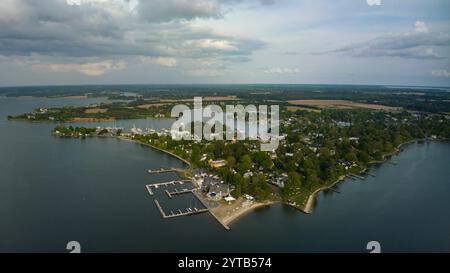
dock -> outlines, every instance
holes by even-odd
[[[184,189],[182,190],[176,190],[172,192],[170,192],[166,191],[169,196],[170,194],[170,197],[174,195],[179,195],[188,193],[192,193],[192,191],[196,190],[194,189]]]
[[[333,187],[331,187],[327,189],[330,190],[336,193],[340,193],[341,192],[337,190]]]
[[[172,196],[168,190],[165,191],[167,195],[171,200],[172,198]]]
[[[166,189],[165,192],[167,196],[171,199],[176,195],[180,195],[190,193],[194,195],[196,199],[200,201],[200,202],[204,208],[191,207],[187,208],[183,211],[179,209],[176,211],[170,211],[170,214],[166,214],[158,200],[154,198],[154,201],[163,219],[173,218],[177,217],[188,216],[208,212],[227,230],[230,230],[230,227],[226,224],[212,212],[209,208],[208,204],[205,203],[201,196],[196,192],[197,188],[191,189],[184,189],[180,190],[176,189],[171,192]],[[157,189],[161,187],[172,185],[182,185],[186,183],[194,183],[190,180],[178,180],[174,181],[145,185],[150,195],[154,195],[153,189]]]
[[[349,174],[348,176],[352,177],[353,178],[357,178],[361,180],[364,180],[364,177],[361,176],[356,174]]]
[[[185,216],[193,215],[207,212],[210,210],[206,208],[204,209],[199,209],[195,207],[193,208],[187,208],[185,212],[181,211],[181,209],[177,209],[179,210],[176,212],[171,211],[171,214],[167,215],[164,211],[158,200],[155,199],[154,201],[163,219],[178,217]]]
[[[154,188],[156,189],[163,186],[176,185],[182,185],[186,183],[192,183],[192,181],[190,180],[174,180],[174,181],[159,183],[152,184],[148,184],[147,187]]]
[[[147,190],[152,197],[154,194],[151,188],[151,186],[150,188],[147,184],[146,186]]]
[[[162,168],[160,169],[153,170],[149,169],[147,172],[150,174],[155,174],[164,173],[171,172],[175,172],[178,170],[173,168],[167,169]]]

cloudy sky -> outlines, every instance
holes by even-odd
[[[0,12],[0,85],[106,84],[173,83],[310,83],[420,85],[450,85],[450,1],[445,0],[182,0],[3,0]]]

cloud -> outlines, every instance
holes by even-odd
[[[447,69],[443,69],[441,70],[436,70],[431,72],[432,76],[437,77],[450,77],[450,71],[446,70]]]
[[[279,75],[292,74],[296,74],[301,73],[301,70],[298,68],[287,68],[275,67],[277,68],[272,68],[264,70],[263,72],[266,74],[275,74]]]
[[[178,62],[177,59],[169,57],[142,57],[142,61],[144,62],[148,62],[157,64],[161,66],[172,67],[173,67],[177,66]]]
[[[199,18],[222,18],[224,14],[228,11],[231,5],[246,2],[256,2],[262,5],[270,5],[275,3],[275,0],[139,0],[136,10],[141,18],[149,22],[154,22],[187,21]]]
[[[94,63],[103,64],[147,56],[152,59],[152,63],[165,66],[178,66],[178,59],[202,59],[206,58],[250,60],[249,55],[265,46],[265,42],[242,37],[219,34],[208,28],[195,27],[186,21],[196,18],[210,17],[217,18],[223,13],[223,7],[245,2],[236,0],[209,1],[203,0],[190,1],[186,0],[156,0],[152,1],[134,0],[6,0],[5,6],[0,9],[0,55],[13,57],[27,56],[44,65],[58,64],[56,69],[78,71],[88,75],[106,72],[113,69],[79,69],[80,59],[96,59]],[[64,68],[62,60],[69,65]]]
[[[89,76],[99,76],[105,74],[105,72],[113,70],[122,70],[126,68],[126,64],[123,61],[115,62],[111,60],[107,60],[109,61],[104,61],[95,63],[75,64],[56,64],[40,65],[40,67],[46,68],[54,72],[71,72],[75,71],[83,74]]]
[[[415,29],[413,29],[417,32],[422,33],[428,33],[429,31],[429,30],[426,24],[424,23],[426,22],[420,21],[416,21],[415,25]]]
[[[397,34],[389,34],[372,39],[364,42],[351,44],[334,50],[316,53],[312,54],[342,53],[354,57],[394,57],[418,59],[443,59],[444,57],[440,56],[434,51],[433,47],[446,47],[450,46],[450,35],[441,33],[430,32],[425,23],[421,21],[417,21],[415,24],[414,32],[410,32]]]
[[[197,18],[210,18],[212,17],[217,18],[222,15],[219,3],[215,1],[199,0],[151,0],[153,1],[140,0],[137,8],[140,17],[150,22],[163,22],[175,20],[191,20]]]

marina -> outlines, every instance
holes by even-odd
[[[168,199],[173,199],[177,195],[192,193],[193,196],[201,203],[204,208],[199,208],[190,205],[184,209],[171,210],[169,214],[166,214],[164,209],[160,202],[156,199],[154,199],[155,204],[159,211],[163,219],[166,219],[184,216],[189,216],[198,214],[208,212],[227,230],[231,228],[227,225],[218,217],[210,210],[209,205],[205,201],[201,195],[201,194],[197,192],[198,188],[194,188],[190,189],[185,188],[181,189],[175,189],[171,191],[167,189],[164,190],[165,194],[170,198]],[[175,181],[157,183],[146,185],[147,190],[151,196],[154,196],[155,194],[154,190],[160,189],[163,187],[167,187],[171,186],[188,184],[189,183],[194,183],[190,180],[173,180]]]

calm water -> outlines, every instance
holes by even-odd
[[[394,158],[398,165],[384,164],[370,170],[377,177],[369,177],[363,181],[348,180],[339,185],[340,193],[320,193],[314,215],[305,215],[291,208],[281,205],[260,209],[234,223],[228,233],[208,214],[166,220],[162,220],[144,186],[155,181],[169,180],[173,174],[150,176],[145,169],[171,166],[182,167],[182,163],[164,154],[136,144],[112,139],[61,139],[53,137],[50,132],[55,125],[51,123],[37,124],[7,121],[5,116],[26,112],[41,106],[79,105],[99,102],[99,99],[24,99],[0,98],[0,252],[65,252],[66,242],[74,240],[79,241],[84,252],[251,252],[343,252],[350,251],[365,252],[367,241],[378,240],[385,252],[450,252],[450,149],[447,143],[414,144],[407,147],[404,152]],[[148,121],[126,121],[119,126],[151,126],[158,128],[170,126],[170,120]],[[195,202],[188,195],[169,203],[160,195],[161,202],[170,209],[182,208]]]

